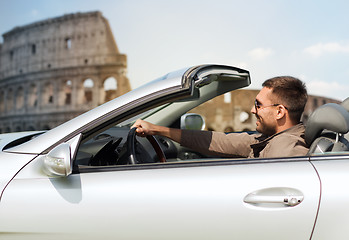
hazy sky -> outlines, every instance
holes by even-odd
[[[232,65],[250,70],[252,80],[251,88],[258,90],[265,79],[280,75],[291,75],[299,78],[306,82],[309,93],[343,100],[349,96],[349,13],[349,1],[333,0],[329,1],[317,0],[238,0],[177,0],[173,1],[159,0],[19,0],[1,0],[0,17],[0,34],[7,32],[18,26],[22,26],[37,21],[72,13],[99,10],[108,19],[120,52],[128,55],[128,77],[133,88],[172,71],[188,66],[207,63],[218,63]]]

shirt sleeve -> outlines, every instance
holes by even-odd
[[[256,142],[255,136],[244,133],[233,133],[227,134],[219,132],[208,131],[186,130],[182,130],[182,136],[180,144],[185,147],[190,148],[204,154],[211,155],[221,156],[226,157],[248,157],[251,151],[250,145]]]

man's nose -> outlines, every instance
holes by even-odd
[[[254,114],[256,114],[256,109],[254,105],[253,105],[251,109],[251,113]]]

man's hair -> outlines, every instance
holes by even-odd
[[[288,110],[291,121],[295,123],[299,123],[306,104],[308,96],[306,87],[304,83],[300,80],[296,78],[289,76],[279,76],[266,80],[261,86],[272,89],[272,94],[276,97],[275,104],[281,104],[285,106]]]

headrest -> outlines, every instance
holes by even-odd
[[[307,144],[309,145],[320,135],[323,130],[327,130],[335,132],[344,134],[349,131],[349,112],[341,105],[333,103],[330,103],[323,105],[316,109],[310,116],[307,122],[305,133],[305,139]]]
[[[341,104],[348,112],[349,110],[349,97],[345,99]]]

